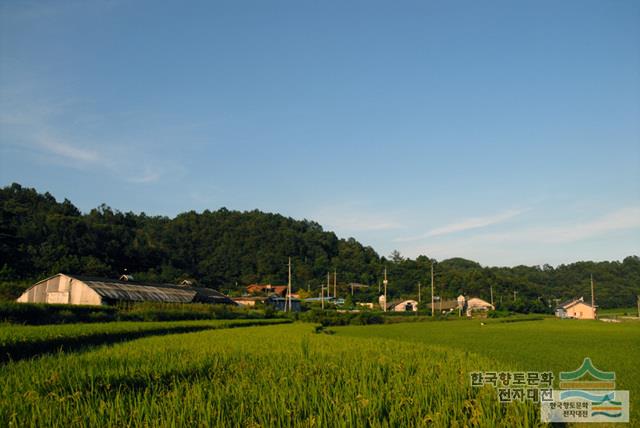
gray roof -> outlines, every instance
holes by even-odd
[[[286,297],[274,296],[269,296],[267,300],[270,301],[286,301],[287,299]],[[300,301],[300,299],[291,297],[291,301]]]
[[[104,299],[122,301],[149,301],[171,303],[190,303],[194,302],[211,303],[221,303],[236,304],[227,296],[213,289],[201,287],[193,287],[181,285],[169,284],[147,284],[138,282],[124,281],[110,279],[67,275],[84,283]]]
[[[438,310],[442,309],[443,310],[448,310],[458,308],[459,305],[457,300],[453,300],[449,299],[450,300],[435,301],[435,308]],[[426,304],[428,308],[431,308],[431,304],[430,302]]]
[[[417,300],[409,299],[396,299],[387,303],[387,309],[392,308],[399,305],[403,303],[410,302],[415,302],[418,304]]]
[[[567,309],[572,306],[578,303],[584,303],[588,306],[590,306],[589,304],[585,303],[583,298],[579,298],[575,298],[561,303],[555,308],[558,309]]]
[[[330,297],[324,296],[326,297],[314,297],[302,299],[307,302],[320,302],[323,300],[329,302],[336,300],[333,296],[328,296]]]

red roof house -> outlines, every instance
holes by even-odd
[[[276,294],[282,296],[286,296],[288,285],[273,285],[269,284],[265,285],[256,284],[252,284],[246,287],[247,293],[252,294]]]

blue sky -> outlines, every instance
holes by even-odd
[[[342,237],[352,236],[386,256],[396,248],[405,256],[466,257],[486,265],[555,264],[584,260],[613,260],[640,253],[640,1],[595,1],[283,2],[41,1],[0,1],[0,185],[16,182],[72,200],[84,212],[104,202],[120,210],[172,216],[191,209],[256,209],[315,220]]]

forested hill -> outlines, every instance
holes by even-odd
[[[286,283],[287,259],[291,255],[294,268],[294,288],[316,291],[325,280],[327,272],[337,270],[339,283],[357,282],[373,286],[361,296],[371,298],[376,295],[384,266],[389,270],[390,296],[411,296],[417,294],[417,283],[428,284],[431,260],[425,256],[407,260],[396,253],[388,259],[353,239],[341,239],[312,221],[301,221],[258,211],[242,212],[226,210],[183,213],[174,218],[120,212],[103,205],[83,215],[70,201],[57,202],[52,195],[13,184],[0,190],[0,281],[26,280],[31,281],[59,272],[115,277],[126,271],[140,280],[167,282],[189,277],[201,284],[229,291],[254,282]],[[592,273],[596,281],[598,302],[603,306],[633,306],[640,289],[640,258],[630,255],[621,262],[581,262],[557,267],[543,266],[505,268],[483,267],[469,260],[453,259],[436,262],[437,294],[452,298],[461,292],[487,298],[492,285],[496,301],[513,299],[513,291],[517,291],[517,299],[545,302],[589,294],[589,277]]]

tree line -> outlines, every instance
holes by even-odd
[[[348,283],[367,284],[369,289],[359,289],[354,299],[370,300],[377,298],[384,268],[389,272],[389,298],[418,297],[418,283],[422,283],[423,297],[430,299],[430,270],[433,262],[435,272],[436,294],[445,299],[455,298],[460,293],[489,300],[492,289],[495,303],[514,306],[519,304],[548,306],[560,300],[583,296],[590,300],[590,274],[595,277],[597,302],[604,307],[634,306],[640,285],[640,259],[633,254],[622,261],[600,262],[585,261],[554,267],[548,266],[484,267],[473,261],[457,258],[439,261],[425,256],[406,258],[396,251],[387,258],[352,238],[342,239],[313,221],[288,218],[281,215],[254,211],[241,212],[226,209],[184,212],[173,218],[121,212],[104,204],[84,214],[68,200],[59,202],[49,193],[42,193],[15,183],[0,189],[0,281],[32,282],[59,272],[89,276],[116,277],[126,272],[132,274],[137,280],[162,283],[190,279],[202,285],[233,293],[252,283],[284,284],[287,280],[287,258],[292,257],[294,287],[317,295],[329,272],[337,271],[340,293],[351,292]]]

